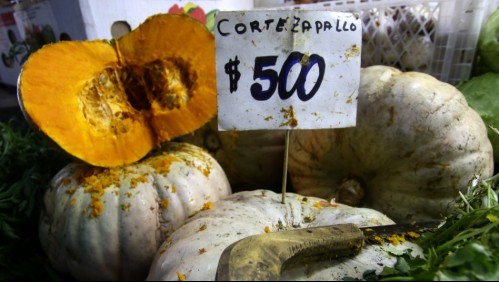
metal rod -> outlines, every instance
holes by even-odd
[[[285,144],[284,161],[283,170],[282,189],[282,204],[285,204],[286,193],[287,181],[287,174],[288,162],[289,142],[290,134],[290,130],[286,130]]]

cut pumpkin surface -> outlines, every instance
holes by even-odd
[[[200,127],[216,114],[217,106],[215,71],[215,54],[214,37],[203,25],[186,15],[159,14],[150,17],[136,29],[116,40],[64,41],[45,46],[30,56],[22,69],[18,86],[19,101],[27,117],[44,133],[70,154],[92,165],[110,167],[128,164],[139,160],[161,143],[192,132]]]

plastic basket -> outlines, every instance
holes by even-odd
[[[430,74],[442,81],[454,84],[469,78],[471,71],[479,34],[483,23],[494,8],[497,8],[499,0],[408,0],[360,0],[338,1],[333,0],[313,4],[295,5],[288,5],[288,8],[300,9],[344,11],[359,13],[363,24],[362,66],[381,64],[396,67],[404,71],[418,71]]]

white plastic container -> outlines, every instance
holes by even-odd
[[[201,14],[206,15],[211,12],[217,10],[249,10],[253,8],[253,0],[192,0],[188,1],[182,0],[49,0],[51,5],[57,22],[61,31],[66,34],[73,40],[78,40],[109,39],[113,38],[112,30],[113,24],[118,23],[126,24],[132,30],[142,23],[147,17],[157,13],[167,13],[174,7],[181,10],[188,10],[198,8],[202,10]]]
[[[405,71],[413,70],[428,73],[443,81],[455,84],[470,77],[478,38],[482,25],[492,11],[499,6],[499,1],[494,0],[352,0],[332,0],[313,4],[297,5],[286,5],[286,8],[297,9],[328,10],[352,12],[358,13],[363,20],[363,27],[362,66],[380,64],[393,66]]]

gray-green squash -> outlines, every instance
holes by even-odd
[[[69,274],[79,280],[142,280],[146,277],[148,269],[157,250],[164,239],[176,229],[180,227],[188,217],[204,209],[209,209],[213,203],[229,195],[231,191],[227,178],[218,163],[203,149],[190,144],[169,142],[165,145],[160,152],[134,164],[111,168],[101,168],[82,163],[72,163],[65,167],[52,179],[50,188],[44,196],[44,207],[41,214],[39,233],[41,244],[51,263],[57,270]]]
[[[214,281],[219,261],[224,249],[234,242],[249,236],[294,229],[346,223],[352,223],[362,227],[389,224],[394,222],[376,210],[352,207],[334,203],[315,197],[305,197],[292,193],[287,193],[286,204],[281,204],[281,194],[268,190],[254,189],[250,191],[237,192],[220,201],[214,203],[212,208],[202,211],[186,221],[186,223],[169,236],[159,249],[151,266],[147,281],[174,281],[178,280],[199,281]],[[364,271],[373,270],[379,273],[384,266],[393,266],[397,259],[389,250],[400,252],[411,252],[415,256],[422,256],[421,248],[409,241],[399,242],[386,240],[383,244],[366,245],[357,255],[334,260],[328,259],[285,267],[280,276],[283,281],[297,280],[322,281],[342,280],[347,277],[361,279]]]
[[[493,153],[485,125],[477,112],[469,107],[463,94],[452,85],[442,82],[429,75],[418,72],[403,72],[387,66],[371,66],[361,70],[361,79],[358,98],[357,126],[343,129],[295,131],[291,133],[289,153],[289,173],[293,187],[297,193],[329,199],[334,198],[338,202],[367,207],[381,211],[397,222],[408,222],[416,220],[440,218],[452,210],[452,202],[458,195],[459,191],[465,191],[473,178],[489,178],[493,172]]]

